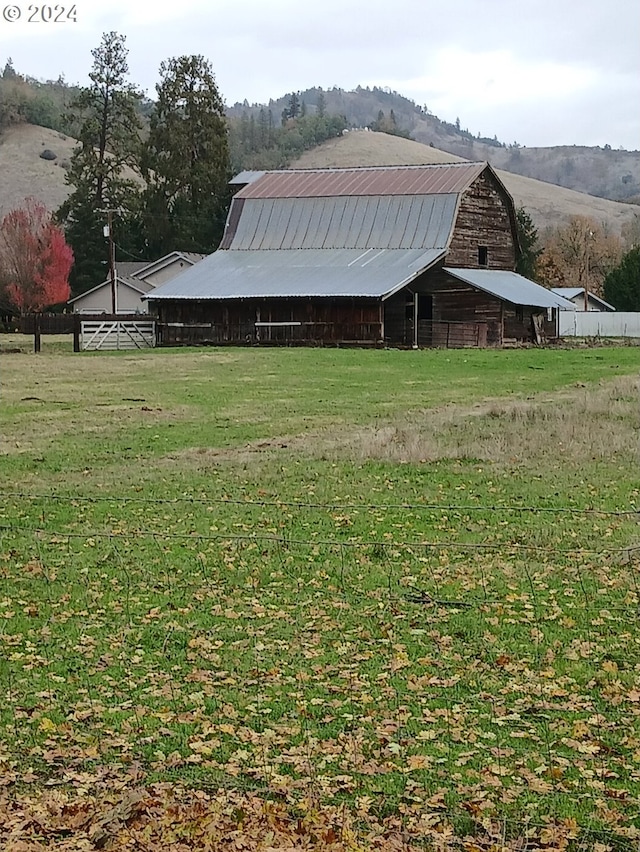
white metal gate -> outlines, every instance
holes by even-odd
[[[155,330],[155,320],[125,320],[121,321],[82,321],[80,333],[80,350],[126,350],[151,348],[155,346],[156,339]]]

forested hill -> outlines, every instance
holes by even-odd
[[[275,121],[280,122],[283,111],[287,109],[294,96],[303,111],[313,115],[319,108],[328,114],[344,115],[349,127],[366,127],[406,137],[473,161],[487,161],[498,168],[603,198],[640,203],[640,151],[619,151],[609,147],[561,146],[541,148],[526,148],[514,141],[507,143],[494,138],[475,136],[464,127],[464,118],[445,121],[432,114],[426,105],[419,105],[398,93],[386,88],[368,87],[347,91],[337,87],[326,90],[318,87],[285,95],[266,104],[237,103],[227,109],[228,115],[239,119],[244,115],[257,117],[261,109],[270,111]]]
[[[419,105],[389,88],[361,87],[349,91],[336,87],[326,90],[316,87],[286,94],[263,104],[236,103],[226,108],[230,131],[230,148],[233,169],[284,167],[303,152],[348,128],[367,128],[412,139],[469,160],[489,162],[497,168],[603,198],[640,203],[640,151],[631,152],[594,147],[566,146],[531,148],[486,137],[478,138],[464,128],[464,119],[442,120],[430,112],[427,105]],[[30,123],[75,136],[75,128],[65,121],[66,108],[79,90],[62,79],[41,81],[20,73],[7,60],[0,78],[0,143],[4,130],[21,123]],[[144,131],[154,104],[149,98],[142,98],[136,104]]]

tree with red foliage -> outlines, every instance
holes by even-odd
[[[67,301],[70,295],[68,278],[73,262],[73,252],[66,242],[62,231],[52,221],[51,216],[44,205],[33,198],[28,198],[23,207],[12,210],[0,221],[0,293],[9,304],[23,313],[41,312],[44,308]]]

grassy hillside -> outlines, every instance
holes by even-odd
[[[477,141],[448,144],[446,150],[450,150],[468,159],[486,160],[498,168],[600,197],[637,203],[640,198],[640,151],[632,152],[580,146],[558,146],[546,148],[496,148]]]
[[[587,216],[605,224],[615,233],[619,233],[622,225],[640,213],[640,208],[635,206],[591,196],[541,181],[498,170],[498,174],[513,197],[517,206],[524,206],[539,229],[564,223],[573,215]],[[462,159],[433,147],[392,135],[362,131],[354,131],[303,154],[292,166],[303,168],[348,167],[384,165],[403,165],[451,162]]]
[[[65,167],[77,141],[54,130],[27,124],[20,124],[7,129],[0,138],[0,215],[20,205],[27,196],[35,196],[51,210],[57,209],[69,195],[69,189],[65,183]],[[47,148],[57,155],[57,160],[45,160],[39,156]]]
[[[75,139],[57,131],[29,124],[18,124],[7,129],[0,137],[0,216],[22,203],[26,197],[33,196],[43,202],[49,210],[55,211],[69,195],[71,188],[65,183],[66,167],[77,143]],[[46,148],[56,154],[56,160],[43,159],[39,156]],[[126,169],[125,175],[134,180],[140,179],[133,171]]]
[[[69,189],[65,182],[65,164],[74,148],[75,140],[56,131],[27,124],[21,124],[9,129],[0,139],[0,175],[2,179],[0,194],[0,215],[20,203],[26,197],[33,194],[54,211],[67,197]],[[292,166],[310,168],[439,163],[457,161],[463,159],[433,147],[392,135],[362,131],[355,131],[327,142],[303,154]],[[638,214],[638,207],[587,195],[500,170],[499,175],[518,204],[526,207],[539,229],[564,222],[573,215],[585,215],[604,223],[615,233],[619,233],[622,224]],[[41,159],[39,153],[48,148],[58,156],[52,161]]]

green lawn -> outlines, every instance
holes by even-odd
[[[348,816],[354,831],[340,848],[369,849],[401,834],[408,849],[472,836],[481,847],[533,848],[636,848],[640,830],[640,647],[638,607],[638,396],[639,348],[418,352],[309,349],[213,349],[77,355],[45,339],[42,354],[0,353],[0,771],[10,799],[33,802],[57,786],[79,797],[95,796],[107,777],[122,788],[169,781],[192,789],[284,803],[290,816],[325,807]]]

